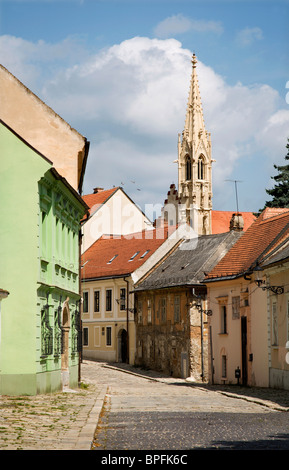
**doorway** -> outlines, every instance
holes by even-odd
[[[127,332],[124,328],[121,332],[120,339],[121,339],[120,344],[120,358],[121,362],[127,362]]]

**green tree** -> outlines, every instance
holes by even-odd
[[[272,199],[266,202],[264,208],[268,207],[289,208],[289,139],[287,138],[288,142],[286,146],[287,150],[287,154],[284,160],[288,162],[288,164],[282,165],[274,165],[274,167],[279,173],[275,176],[271,177],[276,183],[272,189],[266,189],[266,193],[272,197]]]

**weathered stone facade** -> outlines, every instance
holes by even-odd
[[[203,363],[201,355],[202,351],[201,344],[201,318],[200,313],[195,307],[190,287],[185,287],[141,292],[136,293],[137,315],[137,340],[136,365],[164,372],[175,377],[193,377],[199,379],[202,375],[202,370],[207,370]],[[207,357],[207,328],[204,328],[203,346],[204,358]]]

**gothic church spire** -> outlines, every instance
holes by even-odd
[[[182,135],[182,140],[179,135],[178,148],[178,191],[180,203],[182,207],[182,216],[183,220],[190,224],[198,234],[211,234],[212,186],[212,178],[211,169],[212,165],[211,150],[211,141],[210,134],[206,131],[205,126],[197,73],[197,59],[195,54],[193,54],[192,61],[192,71],[189,95],[186,113],[185,126]]]

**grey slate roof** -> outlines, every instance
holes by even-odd
[[[192,239],[183,241],[176,250],[172,253],[142,281],[135,286],[135,291],[139,291],[172,287],[201,284],[204,278],[204,273],[208,273],[220,260],[241,236],[243,232],[232,231],[227,233],[212,235],[205,235]]]
[[[261,264],[262,267],[267,267],[273,264],[277,263],[281,263],[281,262],[289,259],[289,239],[286,239],[282,244],[277,246],[277,249],[272,252]]]

